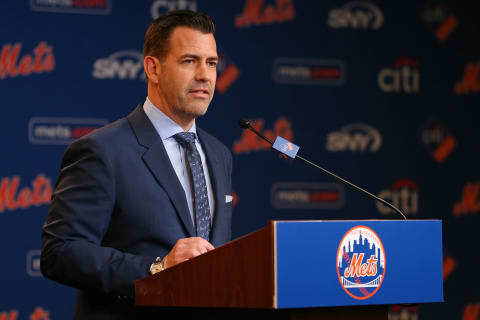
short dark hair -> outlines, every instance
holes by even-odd
[[[164,58],[167,54],[169,50],[169,39],[174,29],[181,26],[188,27],[206,34],[210,33],[215,34],[215,26],[213,20],[208,15],[198,12],[186,10],[174,10],[160,16],[158,18],[151,22],[146,32],[144,40],[143,53],[144,56],[154,56],[160,59]]]

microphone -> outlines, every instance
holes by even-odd
[[[242,128],[251,130],[253,132],[258,136],[266,141],[271,144],[274,149],[287,156],[294,159],[297,158],[331,176],[345,184],[355,189],[364,193],[392,209],[396,212],[403,217],[404,220],[407,220],[406,216],[396,207],[390,203],[378,197],[366,190],[341,177],[302,157],[298,153],[299,147],[288,141],[278,136],[275,143],[269,139],[252,127],[249,121],[245,119],[241,119],[237,122]]]

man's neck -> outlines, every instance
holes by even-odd
[[[195,122],[195,118],[188,117],[188,120],[187,118],[177,114],[178,113],[173,112],[171,108],[167,106],[167,104],[158,97],[154,95],[151,95],[149,91],[148,98],[153,105],[181,127],[187,132],[189,131]]]

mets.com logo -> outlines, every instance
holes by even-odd
[[[63,13],[93,14],[105,15],[110,13],[112,5],[112,0],[30,0],[30,4],[31,10],[36,11]]]
[[[306,59],[288,58],[277,58],[273,63],[273,80],[277,83],[315,85],[343,85],[346,80],[346,66],[344,62],[335,60]]]
[[[381,241],[377,234],[370,228],[365,226],[355,226],[346,233],[340,243],[337,253],[337,270],[338,278],[342,287],[349,296],[358,300],[364,300],[373,296],[380,288],[384,279],[386,267],[385,251]]]
[[[94,119],[72,118],[45,118],[37,117],[35,118],[31,118],[29,122],[29,141],[33,144],[69,144],[75,140],[109,123],[107,119]]]

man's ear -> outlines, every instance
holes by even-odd
[[[146,74],[147,79],[151,81],[156,84],[158,83],[159,76],[162,67],[160,62],[159,59],[153,56],[146,56],[144,59],[144,70]]]

